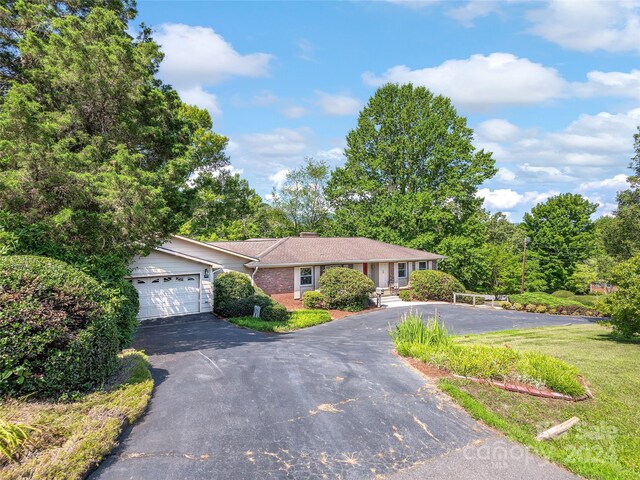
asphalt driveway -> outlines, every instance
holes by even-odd
[[[150,479],[343,478],[350,479],[389,476],[396,478],[483,478],[556,479],[575,478],[565,471],[532,455],[471,419],[421,376],[390,354],[392,344],[387,334],[388,325],[396,323],[404,309],[397,308],[362,314],[286,335],[265,335],[237,328],[210,315],[174,318],[141,326],[134,345],[150,354],[156,386],[148,412],[124,437],[121,445],[91,477],[102,479]],[[432,315],[437,308],[442,319],[457,334],[589,321],[581,318],[540,315],[448,305],[424,305],[416,309]]]

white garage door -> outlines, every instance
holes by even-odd
[[[196,313],[200,312],[200,280],[198,274],[187,275],[139,278],[131,279],[132,283],[138,291],[140,304],[138,318],[149,318]]]

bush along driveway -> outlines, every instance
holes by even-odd
[[[107,479],[134,478],[373,478],[379,475],[411,474],[426,464],[435,465],[451,479],[472,471],[477,478],[574,478],[567,472],[547,462],[528,456],[524,449],[476,423],[415,370],[408,368],[391,353],[393,346],[387,332],[389,322],[396,323],[401,309],[365,313],[282,336],[266,335],[237,327],[207,315],[177,319],[141,327],[134,344],[149,353],[157,386],[148,414],[133,428],[113,455],[94,473],[93,478]],[[469,308],[449,306],[443,317],[462,326],[469,318]],[[497,311],[500,329],[509,329],[522,322],[513,312]],[[514,454],[497,465],[486,454],[496,447]]]

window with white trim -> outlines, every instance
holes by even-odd
[[[398,263],[398,278],[401,279],[407,278],[407,266],[406,262],[400,262],[402,263]]]
[[[313,271],[311,267],[301,267],[300,270],[300,285],[303,286],[308,286],[313,284]]]
[[[418,270],[427,270],[427,262],[425,261],[420,261],[422,262],[418,262]]]

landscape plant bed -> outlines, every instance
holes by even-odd
[[[525,385],[535,388],[538,392],[547,391],[555,392],[571,397],[581,397],[587,393],[575,367],[561,360],[536,352],[515,350],[508,345],[496,346],[475,344],[465,345],[460,342],[460,337],[454,337],[448,333],[445,326],[436,318],[430,318],[425,324],[421,315],[411,312],[404,315],[402,320],[390,333],[399,354],[404,357],[410,357],[459,376],[511,385]]]
[[[437,384],[475,418],[503,432],[510,438],[526,445],[534,451],[585,478],[602,479],[640,479],[640,419],[637,414],[640,409],[640,378],[637,374],[637,366],[640,362],[640,341],[623,341],[611,335],[610,328],[595,324],[539,328],[465,336],[459,340],[462,344],[507,345],[520,350],[541,352],[571,363],[589,378],[589,388],[593,393],[593,398],[584,402],[560,402],[552,399],[523,395],[516,395],[489,385],[458,378],[441,378]],[[541,431],[577,416],[580,422],[557,439],[546,442],[537,442],[536,437]]]
[[[251,316],[229,318],[228,321],[240,327],[246,328],[263,332],[282,333],[309,327],[328,322],[332,320],[330,314],[325,310],[297,310],[290,313],[289,318],[285,321],[269,321],[259,318],[255,318]]]
[[[584,395],[574,396],[566,395],[561,393],[555,392],[547,388],[537,388],[522,382],[506,381],[501,381],[458,375],[443,369],[411,357],[401,357],[406,362],[414,368],[429,378],[436,379],[446,378],[468,380],[466,381],[488,385],[507,391],[524,394],[545,398],[569,401],[583,401],[592,398],[592,394],[586,385],[583,384],[585,391]],[[397,351],[393,351],[396,355],[400,356]]]
[[[123,352],[119,357],[120,368],[102,389],[70,402],[11,400],[5,401],[0,407],[0,417],[11,423],[23,426],[28,435],[26,441],[12,453],[12,460],[0,454],[0,479],[6,480],[23,478],[42,479],[62,478],[67,479],[83,479],[117,444],[118,437],[127,425],[135,422],[144,412],[151,396],[153,383],[146,357],[143,353],[131,350]]]
[[[506,309],[513,309],[519,311],[526,311],[532,313],[543,313],[563,315],[578,315],[594,317],[600,317],[605,316],[597,310],[591,297],[586,296],[588,304],[582,303],[576,300],[577,296],[569,298],[556,296],[539,292],[528,292],[523,294],[509,295],[509,302],[503,303],[502,307]]]

